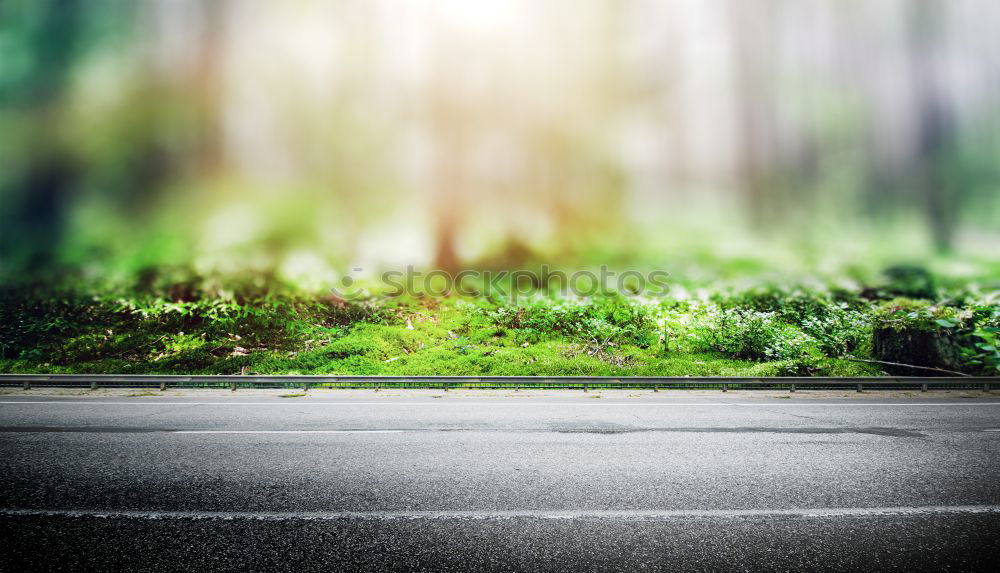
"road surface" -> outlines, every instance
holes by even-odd
[[[259,569],[301,571],[473,570],[496,571],[941,570],[990,570],[1000,556],[1000,398],[785,398],[744,395],[625,392],[548,394],[408,392],[403,395],[329,391],[293,399],[265,395],[186,397],[74,397],[0,396],[0,569],[106,570],[123,567],[153,571]]]

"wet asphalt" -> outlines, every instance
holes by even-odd
[[[398,396],[370,393],[314,392],[297,399],[266,395],[186,397],[135,396],[76,397],[0,396],[0,570],[318,570],[329,571],[444,570],[513,571],[994,570],[1000,559],[1000,424],[1000,398],[829,398],[617,393],[558,395],[411,392]]]

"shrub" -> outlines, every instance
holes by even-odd
[[[596,338],[616,343],[630,343],[649,347],[656,339],[655,326],[650,309],[623,297],[613,296],[584,301],[568,299],[554,301],[547,298],[541,298],[515,306],[502,306],[480,310],[500,331],[514,330],[521,339],[540,340],[554,333],[579,340],[589,341]]]
[[[865,347],[870,341],[872,330],[871,320],[866,313],[849,309],[845,303],[839,303],[842,305],[834,311],[803,319],[801,325],[802,331],[812,337],[816,342],[820,350],[828,356],[836,357],[845,355]]]
[[[696,335],[708,348],[739,359],[760,360],[783,360],[799,358],[803,352],[818,350],[818,345],[813,338],[793,326],[781,321],[774,312],[764,312],[745,309],[722,309],[715,306],[710,306],[695,328]]]
[[[827,291],[804,287],[794,287],[788,288],[769,285],[725,295],[718,295],[712,299],[722,307],[733,309],[746,309],[763,312],[773,312],[784,321],[794,324],[799,324],[807,318],[822,316],[840,306]]]

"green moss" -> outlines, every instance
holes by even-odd
[[[252,297],[200,298],[192,302],[170,302],[159,296],[116,293],[98,297],[46,290],[11,292],[0,307],[0,371],[61,373],[274,374],[701,376],[758,376],[803,375],[852,376],[879,374],[879,368],[851,361],[851,357],[870,358],[873,325],[901,324],[940,329],[939,319],[971,326],[998,317],[995,303],[970,301],[968,308],[903,299],[871,304],[850,293],[831,294],[825,290],[764,287],[735,293],[716,292],[709,301],[694,299],[639,302],[619,296],[580,300],[541,296],[512,303],[483,300],[403,298],[355,304],[319,300],[292,293]]]
[[[925,300],[917,300],[905,298],[897,298],[880,304],[873,313],[875,329],[889,329],[899,332],[917,330],[930,332],[945,328],[950,328],[961,325],[965,317],[960,315],[959,309],[946,304],[935,304]]]

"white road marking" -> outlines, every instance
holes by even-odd
[[[1000,505],[962,505],[958,506],[928,506],[829,508],[682,510],[548,510],[468,511],[342,511],[316,512],[190,511],[95,510],[91,509],[0,509],[0,517],[15,517],[107,518],[153,520],[248,520],[271,521],[313,520],[505,520],[522,518],[547,520],[592,519],[639,521],[660,521],[705,518],[728,519],[751,518],[817,518],[850,517],[915,516],[956,514],[1000,514]]]
[[[303,400],[274,402],[242,402],[238,401],[218,402],[187,402],[165,401],[125,401],[117,402],[77,400],[29,401],[16,400],[0,401],[0,405],[30,404],[35,405],[110,405],[205,406],[285,406],[289,407],[312,406],[455,406],[466,407],[470,406],[545,407],[561,406],[572,407],[751,407],[948,407],[961,406],[965,407],[1000,406],[1000,402],[923,403],[920,402],[896,403],[865,403],[861,402],[843,403],[818,402],[812,403],[792,402],[744,403],[707,402],[694,403],[642,402],[570,402],[566,403],[552,402],[522,402],[517,400],[498,402],[466,402],[458,401],[410,402],[316,402]]]
[[[406,430],[175,430],[170,432],[176,434],[375,434],[402,433]]]

